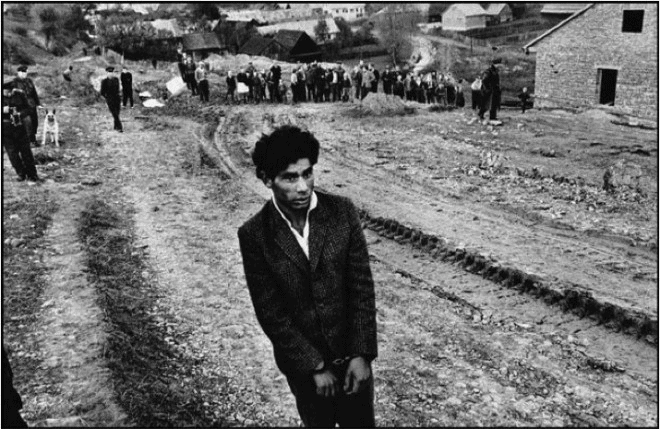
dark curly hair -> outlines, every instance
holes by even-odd
[[[256,168],[256,176],[262,180],[273,179],[290,165],[301,159],[308,158],[312,166],[315,165],[318,159],[320,144],[313,134],[308,131],[303,131],[299,127],[290,125],[285,125],[275,129],[270,135],[264,135],[257,141],[252,154],[252,159]]]

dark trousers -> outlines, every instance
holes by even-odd
[[[120,101],[119,99],[113,100],[107,100],[107,104],[110,111],[113,117],[114,121],[114,130],[123,130],[121,121],[120,120],[119,115],[121,107]]]
[[[228,98],[231,98],[231,102],[235,102],[235,88],[228,88],[227,93],[225,99],[226,102]]]
[[[486,111],[489,111],[489,120],[497,120],[497,111],[499,107],[500,95],[498,91],[488,91],[482,93],[481,106],[479,112],[479,116],[482,120]]]
[[[128,89],[130,90],[124,90],[123,92],[123,96],[122,103],[125,108],[127,105],[127,101],[131,100],[130,101],[130,106],[133,107],[134,105],[133,93],[132,89]]]
[[[306,427],[334,427],[338,423],[340,427],[358,427],[362,428],[375,427],[374,400],[374,393],[373,376],[367,387],[362,391],[354,395],[346,396],[340,386],[340,392],[337,397],[328,398],[317,395],[313,380],[311,376],[303,379],[287,377],[290,388],[295,397],[298,411],[303,422]],[[339,373],[337,377],[342,387],[345,373]]]
[[[186,73],[186,77],[185,79],[187,86],[187,88],[191,90],[192,95],[197,95],[198,90],[197,83],[197,82],[193,75],[189,73]]]
[[[36,107],[30,109],[29,116],[25,117],[23,120],[28,139],[29,142],[34,143],[38,145],[36,138],[36,134],[38,126],[38,115]]]
[[[472,109],[474,110],[481,107],[481,91],[479,90],[473,90],[471,91],[472,105]]]
[[[33,156],[27,134],[24,126],[15,127],[3,121],[2,126],[2,146],[4,147],[11,164],[18,176],[22,179],[28,178],[35,179],[38,177]]]
[[[198,88],[201,102],[202,101],[209,101],[209,87],[208,80],[204,79],[205,80],[200,80],[198,83]]]

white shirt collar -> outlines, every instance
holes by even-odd
[[[284,220],[293,234],[296,240],[299,244],[304,253],[309,260],[309,213],[317,207],[318,203],[318,199],[316,194],[313,190],[311,197],[310,202],[306,216],[305,224],[303,229],[303,233],[301,236],[299,233],[293,226],[291,222],[287,218],[278,206],[274,193],[271,192],[272,196],[271,197],[273,202],[276,209]]]

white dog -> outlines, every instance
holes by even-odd
[[[49,136],[49,134],[56,147],[60,147],[59,140],[59,125],[56,116],[56,109],[47,109],[46,118],[43,128],[43,133],[42,146],[46,146],[45,145]]]

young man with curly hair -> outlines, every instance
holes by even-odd
[[[312,134],[297,127],[286,125],[257,141],[252,157],[257,175],[272,192],[272,197],[261,210],[240,227],[238,233],[247,283],[258,320],[273,346],[276,363],[287,378],[303,423],[308,426],[374,427],[372,360],[377,357],[375,295],[366,242],[356,207],[346,198],[314,190],[314,167],[318,160],[319,142]]]

